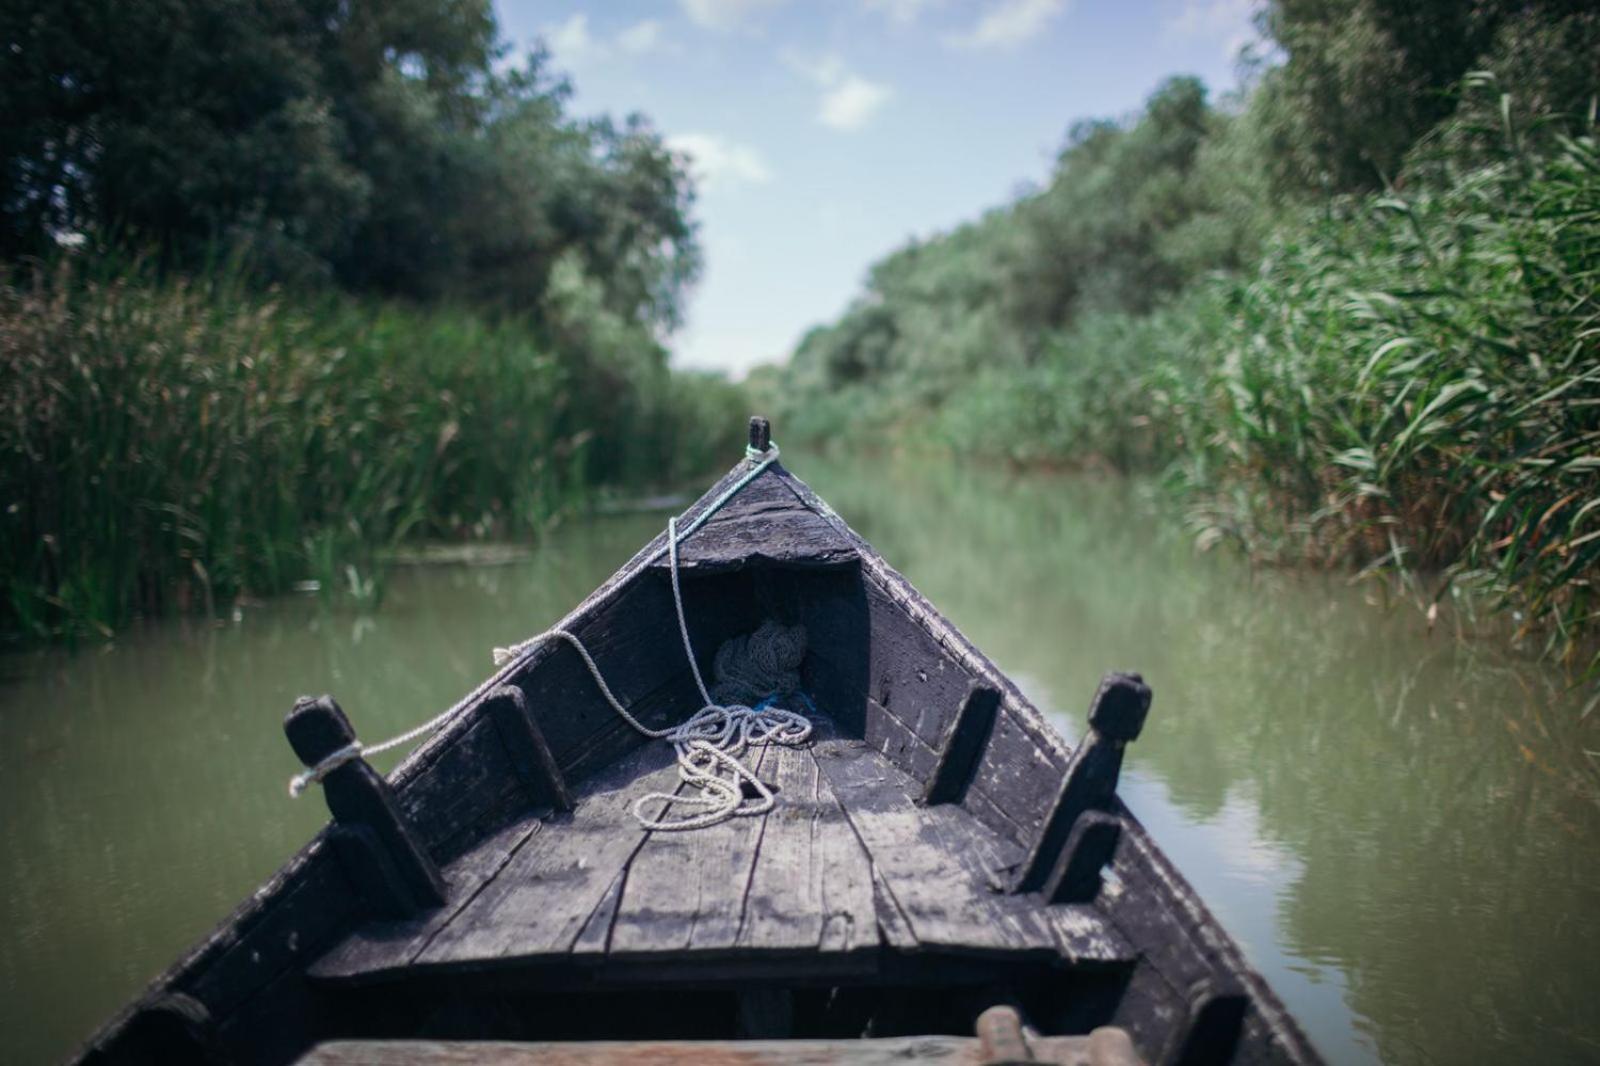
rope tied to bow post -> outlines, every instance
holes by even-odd
[[[746,449],[746,459],[754,465],[679,531],[676,517],[669,519],[665,544],[645,558],[644,566],[667,554],[676,618],[688,665],[703,702],[700,709],[678,725],[653,730],[628,711],[611,689],[588,649],[576,635],[557,626],[511,647],[494,649],[494,661],[501,666],[522,660],[549,641],[568,643],[578,654],[605,701],[631,728],[647,738],[668,740],[673,745],[681,781],[692,791],[678,794],[652,792],[637,798],[631,813],[645,830],[674,831],[708,827],[732,818],[765,814],[774,807],[774,793],[742,760],[749,748],[771,744],[798,746],[811,738],[812,720],[800,711],[778,706],[778,700],[796,697],[814,712],[815,708],[800,690],[799,668],[806,650],[805,628],[768,621],[751,634],[732,638],[719,647],[713,663],[714,688],[708,689],[699,669],[687,625],[680,581],[678,547],[780,457],[777,445],[766,438],[762,419],[759,449],[754,419],[751,444]],[[462,706],[458,705],[412,729],[372,746],[354,740],[290,780],[289,793],[295,797],[346,762],[413,742],[441,728]],[[673,805],[700,809],[687,817],[667,818]],[[645,806],[658,802],[663,806],[655,817],[646,813]]]

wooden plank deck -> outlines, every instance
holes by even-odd
[[[757,749],[749,757],[761,778],[778,786],[774,810],[696,831],[643,831],[631,814],[635,798],[652,791],[672,792],[680,785],[669,745],[648,743],[573,788],[577,806],[570,813],[544,810],[515,821],[445,867],[446,905],[411,922],[369,922],[313,964],[311,976],[324,980],[393,979],[413,967],[481,968],[492,965],[566,965],[583,959],[619,971],[638,964],[757,961],[764,957],[809,955],[823,968],[885,948],[1085,964],[1125,964],[1135,959],[1134,949],[1092,904],[1046,906],[1002,891],[1023,852],[960,806],[919,804],[923,786],[864,741],[836,736],[830,723],[820,719],[815,738],[806,747]]]

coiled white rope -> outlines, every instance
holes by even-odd
[[[802,713],[770,705],[777,692],[753,707],[738,703],[719,704],[713,699],[699,670],[687,626],[679,579],[678,546],[780,456],[775,442],[764,452],[746,447],[746,457],[757,464],[705,508],[680,534],[674,517],[669,520],[665,545],[645,559],[645,566],[668,553],[672,592],[680,634],[693,678],[704,702],[700,710],[683,723],[658,730],[650,728],[633,716],[614,695],[586,646],[572,633],[556,626],[512,647],[493,649],[497,665],[526,655],[549,640],[560,640],[575,648],[606,702],[630,726],[644,736],[673,742],[681,781],[699,794],[652,792],[638,798],[632,806],[634,816],[646,830],[669,831],[703,828],[732,818],[765,814],[775,806],[773,791],[740,760],[749,747],[768,744],[799,745],[811,737],[812,721]],[[291,779],[288,790],[293,797],[349,761],[410,743],[442,727],[460,708],[454,707],[402,734],[370,746],[355,740]],[[673,804],[703,808],[702,813],[671,820],[665,815]],[[646,804],[662,802],[662,813],[652,818],[643,811]],[[745,795],[746,785],[754,795]]]

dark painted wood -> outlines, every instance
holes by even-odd
[[[937,751],[951,719],[957,714],[973,678],[946,653],[935,637],[910,622],[903,610],[877,582],[867,581],[865,589],[870,621],[868,638],[869,674],[867,696],[873,699],[930,750]]]
[[[769,449],[771,441],[771,430],[769,420],[762,416],[752,416],[749,421],[749,447],[758,452],[765,452]]]
[[[137,1008],[122,1031],[120,1044],[114,1053],[102,1052],[90,1056],[88,1062],[111,1061],[147,1066],[165,1066],[172,1063],[192,1063],[198,1066],[219,1066],[230,1061],[220,1041],[211,1013],[200,1001],[181,992],[156,995]]]
[[[1239,1046],[1249,1002],[1244,990],[1238,984],[1226,979],[1198,981],[1189,991],[1188,1009],[1182,1026],[1175,1031],[1167,1049],[1160,1059],[1161,1066],[1226,1066],[1233,1061]]]
[[[322,780],[323,793],[336,823],[331,840],[334,850],[370,902],[388,916],[398,917],[444,903],[444,884],[432,859],[405,821],[386,781],[361,758],[354,758],[331,770]],[[330,696],[301,698],[285,719],[284,730],[292,747],[307,767],[313,767],[354,741],[354,732],[342,710]]]
[[[309,969],[311,976],[327,979],[351,977],[402,969],[416,959],[439,932],[495,878],[517,852],[543,828],[543,811],[518,819],[486,839],[442,869],[448,897],[444,906],[407,921],[367,922],[315,961]]]
[[[418,963],[468,965],[489,960],[566,956],[615,881],[647,839],[631,812],[634,798],[649,791],[672,791],[679,782],[670,747],[658,744],[642,747],[581,787],[574,811],[552,815],[542,830],[427,946],[417,958]]]
[[[737,817],[694,831],[648,832],[629,863],[608,949],[611,955],[675,954],[732,948],[738,941],[749,889],[762,848],[763,817]],[[703,807],[673,806],[663,811],[659,806],[647,812],[653,816],[675,819],[702,813]],[[761,763],[771,750],[763,746],[746,754],[746,764],[759,776],[765,777]],[[636,837],[642,834],[636,824],[631,831]]]
[[[1113,860],[1122,830],[1121,820],[1116,815],[1089,810],[1077,818],[1055,865],[1043,888],[1043,897],[1051,903],[1071,903],[1090,902],[1098,895],[1102,881],[1102,869]]]
[[[769,467],[679,546],[679,569],[686,574],[707,574],[770,566],[807,569],[825,569],[853,565],[858,557],[855,547],[819,514],[805,507]],[[670,566],[669,556],[663,555],[651,565],[660,573]]]
[[[775,746],[764,752],[761,776],[778,788],[778,805],[763,820],[759,859],[749,881],[738,939],[741,950],[851,952],[878,946],[878,917],[873,895],[871,861],[809,749]]]
[[[491,691],[485,702],[485,711],[494,720],[518,773],[528,785],[534,802],[562,811],[572,810],[573,802],[561,769],[528,705],[522,690],[514,685],[502,685]]]
[[[217,942],[217,948],[177,981],[177,986],[207,1003],[217,1017],[226,1017],[285,973],[301,971],[358,912],[360,902],[324,835],[312,846],[306,864],[280,890],[269,897],[272,904],[228,925],[228,935]]]
[[[1123,759],[1125,743],[1137,738],[1150,704],[1151,692],[1138,675],[1111,673],[1102,682],[1089,711],[1089,730],[1071,757],[1050,810],[1041,827],[1015,884],[1015,891],[1030,892],[1043,888],[1078,817],[1090,809],[1104,808],[1112,802]]]
[[[993,1066],[974,1037],[920,1036],[875,1039],[688,1041],[489,1042],[481,1041],[336,1041],[317,1046],[298,1066],[618,1066],[647,1063],[657,1066],[706,1066],[723,1063],[745,1066],[901,1066],[911,1062],[955,1066]],[[1031,1037],[1027,1039],[1028,1060],[1043,1066],[1138,1066],[1133,1062],[1093,1057],[1090,1037]]]
[[[932,773],[928,778],[922,799],[923,804],[960,803],[965,796],[994,727],[1000,699],[998,690],[975,680],[971,683],[956,715],[950,721],[939,746],[938,760]]]
[[[983,756],[976,769],[963,804],[995,831],[1023,847],[1031,843],[1052,801],[1069,757],[1067,753],[1043,743],[1031,718],[1007,696],[1002,703]]]
[[[1121,964],[1132,958],[1129,948],[1113,928],[1090,909],[1057,907],[1054,915],[1022,898],[1003,895],[1007,864],[1021,861],[1020,849],[995,839],[974,817],[956,805],[925,807],[915,802],[921,788],[863,743],[825,736],[815,745],[816,760],[872,861],[886,895],[898,908],[888,922],[902,916],[919,947],[970,953],[1008,953],[1020,957],[1064,958],[1078,963]]]
[[[1140,954],[1141,963],[1112,1014],[1114,1022],[1132,1031],[1141,1051],[1154,1062],[1169,1050],[1175,1028],[1186,1025],[1193,1008],[1190,990],[1215,986],[1218,981],[1241,983],[1249,995],[1250,1007],[1244,1020],[1242,1042],[1249,1051],[1240,1061],[1271,1063],[1304,1063],[1321,1061],[1293,1021],[1262,980],[1247,967],[1239,951],[1186,882],[1126,811],[1119,809],[1125,828],[1112,865],[1116,881],[1103,889],[1096,903]]]

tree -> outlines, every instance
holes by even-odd
[[[42,254],[66,233],[82,232],[140,250],[156,249],[162,263],[187,266],[241,247],[268,277],[331,277],[348,288],[425,299],[452,298],[537,314],[556,263],[572,253],[602,288],[609,311],[657,331],[677,324],[683,292],[700,266],[687,170],[642,118],[577,122],[564,114],[569,87],[546,73],[547,57],[537,50],[506,71],[489,0],[395,0],[377,5],[325,0],[162,0],[23,0],[0,13],[0,30],[11,47],[0,51],[0,154],[0,257]]]

